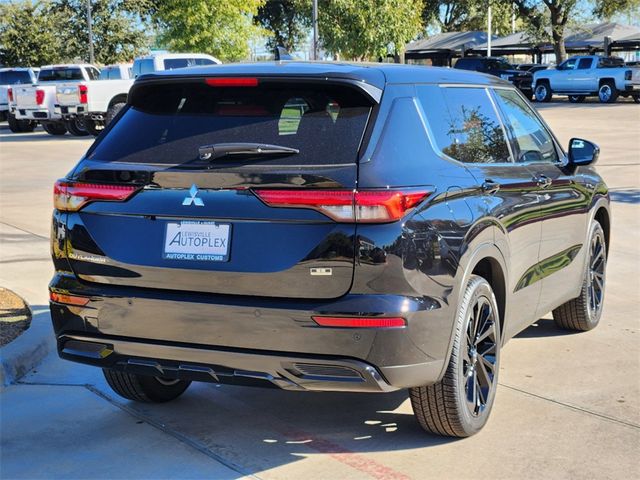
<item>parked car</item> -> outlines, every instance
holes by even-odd
[[[538,64],[528,63],[526,64],[521,64],[515,65],[515,68],[520,71],[523,71],[528,72],[532,74],[538,71],[542,70],[546,70],[549,66],[550,65],[542,64]]]
[[[55,111],[56,99],[56,85],[62,82],[69,83],[77,83],[91,79],[97,79],[100,73],[96,66],[86,64],[65,64],[61,65],[51,65],[42,67],[38,77],[38,84],[29,86],[18,86],[13,88],[13,102],[11,106],[11,111],[18,120],[26,120],[38,122],[42,125],[46,132],[52,135],[64,135],[67,131],[76,136],[89,135],[81,118],[73,119],[65,119]]]
[[[495,77],[452,69],[391,65],[288,63],[236,64],[163,72],[138,78],[119,117],[108,126],[69,175],[55,183],[52,240],[54,275],[50,285],[50,308],[60,357],[100,367],[112,389],[125,398],[143,402],[165,402],[180,396],[192,381],[278,386],[286,390],[380,392],[408,388],[417,421],[428,432],[463,437],[481,430],[495,402],[503,343],[550,311],[560,328],[581,331],[593,329],[601,318],[610,227],[608,188],[593,168],[599,147],[574,137],[566,154],[542,119],[512,84]]]
[[[587,96],[598,96],[600,103],[614,103],[619,96],[627,97],[631,96],[636,103],[640,103],[640,68],[626,67],[622,59],[615,57],[591,56],[573,56],[554,69],[539,71],[534,74],[534,83],[535,99],[540,102],[547,102],[551,100],[553,95],[567,95],[572,103],[583,102]]]
[[[520,71],[510,64],[503,57],[463,57],[456,61],[454,68],[459,69],[476,71],[493,75],[499,77],[512,83],[530,100],[533,93],[531,85],[532,77],[532,73]]]
[[[28,121],[20,121],[16,120],[14,115],[10,113],[9,106],[9,90],[12,85],[29,84],[35,83],[37,78],[37,74],[35,70],[31,68],[0,68],[0,121],[7,120],[11,131],[15,133],[32,131],[35,127],[35,123]]]
[[[97,136],[104,128],[117,114],[126,103],[129,90],[133,84],[133,78],[146,73],[198,65],[211,65],[221,63],[216,58],[203,54],[193,54],[167,53],[165,54],[155,54],[135,59],[133,63],[131,75],[121,79],[111,79],[113,75],[109,74],[109,79],[100,79],[68,84],[64,83],[58,86],[57,95],[56,112],[68,121],[81,118],[90,133]],[[121,70],[120,76],[124,75]]]
[[[99,80],[111,80],[132,79],[133,77],[132,62],[127,64],[117,64],[104,66],[100,70]]]

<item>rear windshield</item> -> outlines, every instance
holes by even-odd
[[[332,165],[356,162],[358,150],[372,105],[363,94],[351,87],[302,84],[266,83],[256,87],[213,87],[200,81],[188,83],[143,86],[130,98],[133,103],[105,137],[88,156],[97,161],[179,165],[188,163],[199,167],[199,147],[220,143],[263,143],[298,149],[298,154],[276,158],[266,155],[245,160],[224,158],[214,159],[213,164],[245,163],[275,165]]]
[[[32,79],[28,71],[25,70],[21,71],[8,71],[0,72],[0,84],[5,85],[19,84],[23,84],[32,83]]]
[[[163,61],[165,70],[170,70],[188,67],[200,65],[211,65],[216,62],[206,58],[169,58]]]
[[[63,66],[62,68],[44,69],[41,70],[38,77],[38,82],[52,82],[57,81],[80,80],[84,79],[80,67],[74,67],[68,68]]]

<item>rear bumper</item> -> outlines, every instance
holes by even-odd
[[[47,108],[22,108],[16,107],[11,109],[17,119],[22,120],[31,120],[42,121],[51,120],[56,121],[61,119],[61,116],[54,113],[50,113]]]
[[[450,310],[426,299],[385,295],[348,295],[334,301],[277,300],[217,295],[178,293],[82,284],[66,276],[56,275],[50,286],[55,292],[88,296],[92,299],[83,307],[54,303],[50,306],[60,357],[73,361],[144,374],[225,383],[237,383],[238,379],[258,379],[285,389],[305,390],[381,392],[433,383],[440,379],[447,364],[453,317]],[[408,323],[404,328],[373,329],[320,327],[312,320],[311,315],[402,315]]]
[[[60,116],[64,118],[70,118],[74,117],[78,115],[83,115],[88,112],[88,108],[86,104],[72,105],[60,105],[56,104],[54,107],[55,114]]]

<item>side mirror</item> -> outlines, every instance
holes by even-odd
[[[595,144],[587,140],[576,138],[572,138],[569,143],[569,148],[568,155],[569,165],[577,166],[581,166],[595,164],[599,156],[600,148]]]

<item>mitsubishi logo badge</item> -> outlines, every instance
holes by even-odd
[[[182,205],[185,206],[189,206],[193,204],[196,206],[204,206],[204,202],[201,198],[197,197],[198,189],[194,183],[189,190],[189,195],[183,200]]]

